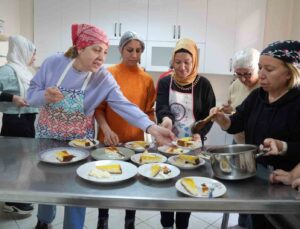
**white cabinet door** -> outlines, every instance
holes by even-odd
[[[84,23],[86,24],[90,24],[89,15],[90,14],[89,9],[89,0],[63,0],[61,1],[62,7],[62,12],[61,16],[62,20],[61,25],[61,32],[62,30],[61,39],[62,51],[65,51],[72,46],[71,32],[71,28],[72,24],[80,24]]]
[[[195,42],[200,43],[205,42],[206,34],[206,28],[207,6],[207,0],[179,0],[178,12],[177,25],[177,38],[190,38],[194,40]]]
[[[134,31],[145,41],[147,37],[147,33],[148,11],[148,0],[128,0],[124,1],[120,0],[119,15],[119,27],[118,29],[119,37],[121,37],[125,31]]]
[[[237,0],[208,0],[207,23],[206,49],[205,70],[206,73],[229,74],[231,73],[231,58],[234,52],[235,42],[236,24]]]
[[[35,65],[40,66],[44,59],[49,56],[57,52],[62,52],[61,45],[61,9],[62,11],[61,4],[61,0],[54,0],[50,1],[46,0],[34,0],[34,42],[37,48],[37,52]]]
[[[178,0],[149,0],[148,24],[148,41],[172,41],[177,40],[177,22],[176,24],[177,16],[178,4]]]
[[[119,0],[90,0],[90,18],[91,24],[101,28],[106,32],[109,39],[117,39],[119,38],[118,34],[119,12]]]

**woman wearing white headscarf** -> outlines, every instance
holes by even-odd
[[[9,37],[9,47],[7,55],[7,64],[0,67],[0,112],[3,112],[2,123],[1,136],[31,137],[35,137],[35,132],[34,123],[38,109],[29,106],[25,99],[27,90],[29,86],[29,83],[33,76],[28,68],[35,60],[35,53],[36,49],[33,43],[24,37],[18,35]],[[3,211],[8,212],[15,212],[21,214],[28,214],[32,212],[33,208],[32,204],[14,203],[6,203],[3,207]]]

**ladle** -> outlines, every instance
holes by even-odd
[[[200,130],[215,117],[216,114],[214,113],[212,114],[211,114],[204,119],[202,120],[200,120],[196,122],[192,125],[191,130],[193,134],[198,133],[199,133]],[[221,111],[223,111],[223,107],[218,109],[219,113]]]

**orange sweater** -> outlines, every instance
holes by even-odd
[[[156,97],[156,94],[152,77],[148,73],[144,72],[141,68],[137,67],[128,67],[121,63],[108,68],[108,69],[115,78],[120,87],[121,90],[126,98],[130,101],[135,104],[144,112],[148,115],[151,120],[154,120],[154,105]],[[120,116],[114,112],[106,102],[104,102],[97,108],[96,113],[103,112],[107,122],[110,127],[118,136],[121,143],[124,143],[129,141],[142,140],[144,139],[143,131],[131,125],[125,120]],[[104,137],[103,133],[99,127],[98,139],[103,142]]]

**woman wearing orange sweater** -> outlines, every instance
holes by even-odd
[[[144,51],[144,43],[134,32],[128,31],[121,38],[119,45],[119,49],[122,59],[121,63],[108,68],[118,83],[122,92],[127,99],[138,106],[141,110],[147,114],[151,120],[154,120],[154,105],[156,97],[156,94],[153,80],[151,76],[138,66],[142,52]],[[99,124],[99,133],[98,137],[100,141],[106,145],[116,145],[119,143],[124,143],[130,141],[144,140],[144,133],[139,129],[131,125],[125,120],[111,109],[106,103],[102,103],[96,111],[96,118]],[[108,209],[99,209],[98,229],[108,229]],[[135,211],[130,210],[126,210],[125,223],[125,229],[134,229]]]

